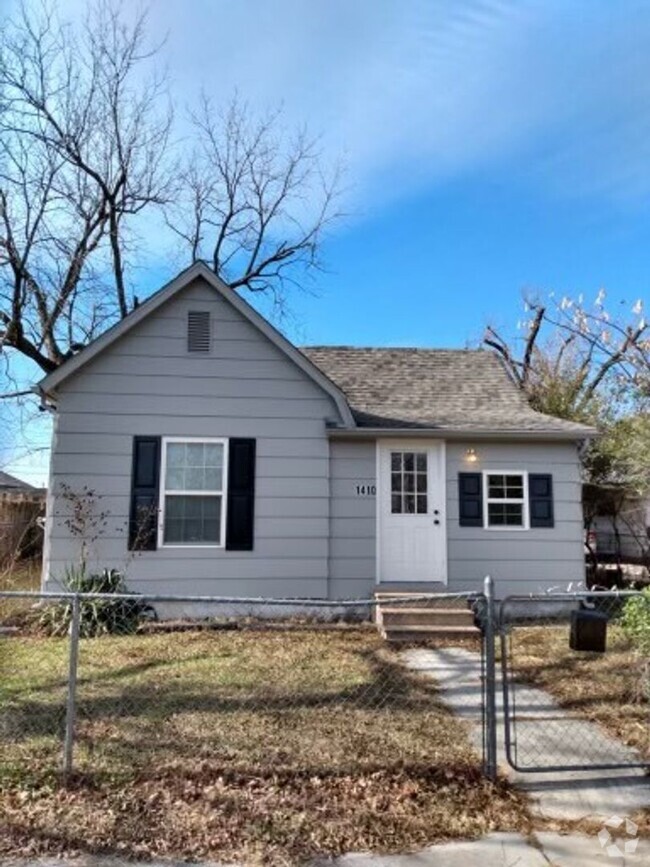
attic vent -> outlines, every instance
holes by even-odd
[[[187,338],[188,352],[193,352],[206,353],[210,351],[210,313],[206,311],[188,311]]]

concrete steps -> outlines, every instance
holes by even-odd
[[[468,638],[476,638],[480,636],[480,630],[476,627],[473,613],[463,600],[453,599],[417,598],[420,593],[377,592],[375,596],[379,603],[376,610],[376,622],[382,636],[391,643],[420,642],[435,639]]]
[[[431,608],[434,604],[437,610],[450,608],[457,609],[465,606],[465,599],[449,598],[423,598],[427,591],[411,591],[405,592],[404,591],[376,591],[374,595],[376,600],[380,603],[390,605],[391,601],[399,600],[399,605],[403,607],[422,608]],[[441,593],[445,592],[443,584]]]
[[[453,627],[433,626],[394,626],[383,630],[384,637],[390,643],[411,643],[442,639],[463,638],[479,638],[480,632],[476,626],[457,626]]]
[[[446,609],[426,608],[389,607],[381,605],[382,621],[385,627],[412,626],[429,626],[452,627],[474,626],[473,612],[465,608],[452,608]]]

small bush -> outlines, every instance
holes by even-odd
[[[138,599],[82,599],[80,605],[80,637],[94,637],[106,634],[133,634],[143,620],[156,618],[152,607]],[[129,592],[121,573],[113,569],[105,569],[101,572],[88,575],[83,567],[67,568],[63,582],[65,591],[77,593],[125,594]],[[36,628],[52,636],[62,636],[68,633],[72,622],[73,608],[72,600],[62,600],[42,607],[36,615],[34,624]]]
[[[640,680],[639,697],[650,702],[650,588],[646,588],[641,594],[626,601],[621,619],[622,628],[641,658],[640,671]]]
[[[650,588],[647,588],[637,596],[629,599],[625,604],[621,620],[621,624],[625,633],[638,651],[645,657],[650,657]]]

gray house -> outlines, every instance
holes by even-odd
[[[478,590],[487,572],[496,579],[500,593],[532,591],[582,580],[584,572],[579,447],[592,429],[533,412],[495,355],[485,351],[324,347],[296,348],[203,264],[195,264],[38,385],[43,401],[55,411],[44,569],[44,586],[54,587],[67,565],[78,560],[80,541],[65,521],[70,505],[60,490],[94,491],[94,506],[109,517],[88,545],[91,566],[125,568],[130,589],[147,592],[326,598],[365,597],[379,589]]]

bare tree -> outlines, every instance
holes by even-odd
[[[622,512],[650,491],[650,329],[643,314],[643,303],[638,301],[615,316],[606,309],[604,292],[600,292],[594,304],[588,307],[582,299],[527,300],[521,338],[507,339],[492,326],[487,329],[483,342],[496,351],[537,410],[560,417],[596,424],[601,434],[582,451],[583,479],[589,483],[585,514],[588,529],[596,514],[609,515],[612,521],[619,560],[622,556],[618,522]],[[616,509],[612,508],[614,491],[618,499]],[[597,553],[592,550],[592,558],[597,562]]]
[[[127,26],[118,7],[101,0],[76,30],[60,22],[51,8],[44,6],[35,14],[23,9],[17,20],[6,26],[0,39],[0,351],[21,353],[44,371],[51,371],[91,339],[113,318],[126,316],[133,303],[128,290],[125,260],[133,240],[128,221],[148,207],[162,205],[169,194],[169,174],[165,164],[172,115],[161,107],[165,82],[145,69],[153,53],[146,47],[144,15]]]
[[[283,134],[282,111],[278,110],[260,119],[254,117],[246,105],[235,97],[224,112],[216,111],[209,99],[203,95],[199,110],[191,115],[195,144],[181,172],[180,197],[167,211],[167,223],[182,241],[192,260],[207,259],[217,274],[233,288],[272,294],[276,301],[281,301],[288,286],[295,286],[307,271],[321,267],[319,252],[324,230],[342,214],[336,209],[340,191],[340,169],[324,172],[316,140],[302,130],[289,139]]]
[[[156,51],[147,46],[146,15],[126,19],[118,0],[98,0],[77,28],[61,22],[48,4],[33,12],[25,9],[0,32],[0,363],[0,398],[29,394],[23,364],[11,369],[13,359],[28,359],[45,373],[53,370],[136,305],[130,290],[129,270],[138,252],[137,231],[145,216],[153,216],[183,241],[184,254],[190,262],[204,257],[232,288],[269,293],[277,300],[307,272],[320,266],[319,253],[323,231],[336,216],[339,173],[324,174],[316,142],[303,131],[288,139],[284,134],[279,110],[259,120],[236,98],[224,112],[217,112],[205,97],[192,117],[193,145],[189,157],[177,160],[165,83],[151,65]]]
[[[527,300],[523,337],[510,341],[490,325],[485,332],[484,343],[499,353],[513,377],[527,393],[534,406],[542,411],[573,418],[584,418],[604,404],[611,416],[627,411],[634,405],[644,407],[650,399],[650,326],[643,315],[643,303],[639,301],[622,315],[614,316],[605,307],[605,293],[601,291],[592,306],[587,306],[582,299]]]

